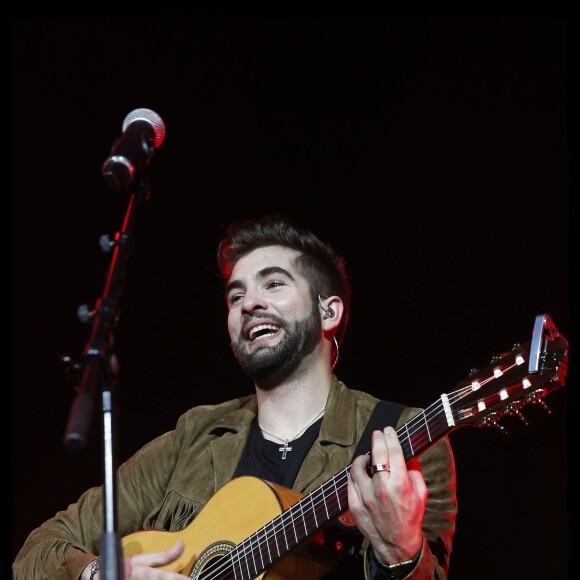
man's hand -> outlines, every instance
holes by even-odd
[[[420,550],[423,541],[422,526],[428,495],[427,488],[417,460],[408,467],[395,430],[391,427],[386,427],[383,432],[374,430],[372,437],[372,447],[371,454],[357,457],[351,465],[348,489],[349,508],[355,519],[360,532],[368,539],[378,560],[385,564],[392,564],[410,559]],[[370,466],[379,464],[385,466],[384,470],[369,475]]]
[[[125,580],[142,580],[147,579],[170,580],[182,580],[190,578],[179,573],[163,570],[158,567],[171,562],[180,556],[185,547],[184,542],[180,540],[173,547],[163,550],[124,557],[124,568]],[[90,565],[83,571],[82,580],[90,580]],[[101,580],[102,576],[98,571],[92,580]]]

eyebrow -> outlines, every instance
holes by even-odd
[[[256,274],[256,279],[263,279],[268,277],[274,274],[278,274],[282,275],[287,276],[290,280],[295,281],[295,279],[290,272],[283,268],[276,266],[271,266],[262,269]],[[244,288],[245,284],[240,280],[232,280],[227,286],[225,292],[226,296],[234,289]]]

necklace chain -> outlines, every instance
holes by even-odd
[[[282,438],[270,432],[263,428],[258,421],[258,425],[262,432],[267,434],[281,442],[287,444],[295,439],[300,435],[318,419],[323,413],[325,411],[326,405],[321,409],[320,409],[314,417],[303,427],[296,433],[292,436],[287,438]]]

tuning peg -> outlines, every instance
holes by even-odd
[[[498,430],[502,434],[507,435],[508,432],[506,428],[498,422],[495,418],[489,417],[483,422],[482,426],[492,427]]]
[[[536,404],[540,406],[543,410],[549,414],[551,414],[551,410],[547,404],[545,402],[543,398],[536,394],[532,394],[528,399],[528,403],[532,404]]]
[[[547,404],[541,399],[539,399],[538,403],[543,410],[549,414],[551,414],[551,410]]]
[[[508,433],[507,429],[497,421],[494,421],[492,425],[490,425],[498,430],[499,430],[502,435],[507,435]]]
[[[527,426],[529,424],[528,423],[524,416],[520,411],[519,409],[509,409],[509,412],[508,410],[509,415],[517,417],[523,424]]]

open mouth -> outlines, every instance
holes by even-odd
[[[253,327],[249,332],[247,336],[250,341],[253,341],[257,339],[266,337],[274,335],[280,328],[279,326],[271,324],[260,324],[260,325]]]

